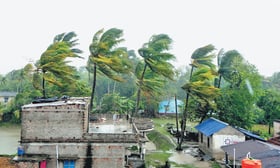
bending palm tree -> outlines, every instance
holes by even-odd
[[[226,53],[223,53],[223,49],[222,51],[221,49],[218,55],[218,68],[219,78],[217,87],[220,88],[222,78],[223,78],[232,85],[231,86],[231,87],[235,86],[239,86],[241,82],[241,78],[240,74],[233,65],[234,61],[238,59],[243,60],[243,58],[239,53],[238,51],[234,50],[227,51]]]
[[[37,68],[36,72],[42,72],[42,85],[43,97],[46,98],[45,82],[47,81],[56,85],[60,86],[61,82],[56,79],[62,79],[67,82],[72,81],[74,73],[74,67],[67,65],[67,63],[71,62],[65,59],[70,58],[83,58],[78,55],[83,52],[82,51],[78,49],[73,47],[77,45],[77,39],[72,39],[76,37],[76,35],[74,32],[71,32],[67,33],[63,33],[56,36],[55,37],[53,42],[41,56],[40,60],[37,64]],[[39,77],[38,73],[34,73],[34,82],[38,81],[38,77]],[[39,86],[35,82],[34,86]]]
[[[92,110],[95,90],[96,84],[96,76],[98,71],[110,78],[116,81],[123,81],[123,78],[119,74],[132,72],[131,71],[132,66],[128,58],[126,48],[117,48],[116,46],[125,40],[121,38],[123,34],[122,30],[116,28],[112,28],[104,32],[103,28],[95,34],[89,47],[90,53],[88,62],[88,66],[92,66],[93,68],[88,67],[87,69],[93,73],[93,80],[91,97],[89,110]]]
[[[144,44],[143,47],[138,50],[139,55],[144,59],[144,64],[141,75],[136,75],[138,79],[137,86],[138,84],[138,88],[136,100],[135,114],[137,114],[139,106],[141,91],[144,87],[142,86],[147,86],[149,85],[145,85],[145,75],[148,69],[152,72],[169,79],[173,79],[174,75],[174,66],[170,63],[168,61],[175,59],[175,56],[169,53],[165,52],[166,51],[170,49],[170,46],[172,42],[172,40],[168,35],[164,34],[160,34],[158,35],[154,35],[150,38],[149,42]],[[141,71],[139,71],[135,73],[139,73]]]
[[[214,71],[216,66],[212,63],[212,59],[216,56],[215,55],[211,53],[215,50],[215,47],[213,45],[209,44],[209,45],[196,49],[193,53],[191,57],[192,61],[190,65],[192,66],[191,70],[189,82],[193,81],[192,80],[193,72],[195,68],[204,67],[202,66],[208,67],[212,70]],[[182,144],[185,130],[186,124],[187,115],[188,111],[189,93],[191,91],[187,91],[186,96],[185,105],[182,118],[181,136],[180,139],[178,146],[176,149],[178,150],[182,150]]]

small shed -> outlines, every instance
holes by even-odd
[[[217,119],[211,117],[194,127],[198,130],[198,141],[199,147],[203,152],[211,157],[216,159],[220,159],[224,158],[224,153],[222,149],[221,150],[221,146],[232,144],[234,144],[245,141],[245,135],[233,127],[228,124]]]
[[[159,103],[159,108],[158,110],[159,114],[176,114],[176,105],[174,97],[173,99],[168,99],[164,100]],[[181,113],[183,105],[184,104],[183,101],[179,100],[177,100],[177,112],[180,113]]]

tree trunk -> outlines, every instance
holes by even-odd
[[[177,99],[175,94],[175,105],[176,119],[176,127],[177,131],[176,129],[177,142],[179,145],[179,138],[178,134],[179,130],[178,125],[178,116],[177,103]]]
[[[141,77],[139,83],[139,88],[138,88],[136,101],[135,114],[134,115],[137,115],[140,101],[141,93],[141,87],[143,83],[144,76],[147,66],[147,64],[145,64]],[[133,112],[132,115],[133,116]]]
[[[90,104],[89,108],[89,112],[91,112],[93,107],[93,103],[95,90],[96,84],[96,78],[97,68],[95,62],[94,64],[93,79],[92,90]]]
[[[186,129],[186,123],[188,110],[187,107],[188,109],[189,96],[189,92],[187,91],[185,106],[183,113],[181,127],[181,133],[180,140],[176,149],[177,150],[182,150],[182,145],[184,137],[185,127]],[[191,82],[192,75],[193,73],[194,67],[192,66],[190,75],[189,82]]]
[[[46,97],[45,84],[44,73],[43,73],[42,86],[43,98],[47,98]]]

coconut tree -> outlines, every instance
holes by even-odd
[[[116,28],[112,28],[104,32],[104,28],[96,32],[93,37],[92,42],[89,47],[90,54],[88,60],[88,70],[90,70],[93,75],[92,91],[91,96],[90,105],[89,109],[92,110],[95,90],[96,85],[96,81],[97,71],[104,75],[111,79],[120,82],[124,80],[120,74],[130,73],[132,67],[127,55],[127,51],[125,48],[117,47],[118,44],[124,41],[123,37],[123,31]]]
[[[172,40],[168,35],[164,34],[161,34],[157,35],[153,35],[148,42],[143,45],[138,51],[139,55],[143,58],[144,63],[141,69],[137,69],[136,73],[140,75],[136,75],[137,79],[138,90],[137,93],[136,102],[135,113],[137,114],[139,106],[141,94],[141,90],[142,91],[146,89],[143,89],[154,85],[147,84],[147,82],[159,82],[156,80],[152,80],[151,78],[147,78],[146,73],[147,75],[147,71],[150,71],[149,75],[151,75],[151,73],[155,73],[159,77],[161,76],[168,79],[173,79],[175,73],[174,72],[174,66],[168,61],[174,60],[175,56],[173,54],[166,52],[170,49],[172,41]]]
[[[65,82],[69,82],[73,81],[73,77],[75,69],[75,68],[67,64],[71,61],[67,59],[70,58],[82,58],[82,57],[78,55],[82,53],[81,49],[73,48],[78,44],[77,41],[75,32],[70,32],[68,33],[63,33],[55,36],[53,42],[41,56],[39,61],[38,61],[36,65],[37,67],[36,73],[35,73],[33,78],[35,83],[33,85],[38,88],[39,85],[36,83],[41,76],[42,80],[42,86],[41,88],[43,93],[43,97],[46,98],[46,94],[45,85],[46,81],[56,85],[61,86],[61,79]],[[42,76],[38,75],[41,73]]]
[[[193,74],[191,81],[190,81],[183,86],[182,85],[182,89],[186,91],[191,97],[195,99],[195,102],[197,102],[197,111],[201,113],[197,115],[201,118],[201,122],[206,117],[208,112],[212,109],[215,109],[216,106],[214,101],[215,99],[219,94],[219,89],[214,86],[213,83],[214,79],[218,74],[217,72],[212,70],[208,67],[199,67]]]
[[[226,81],[230,83],[231,87],[235,86],[239,86],[241,82],[241,78],[240,74],[237,69],[234,65],[234,61],[238,59],[238,60],[242,61],[243,59],[243,58],[238,51],[234,50],[231,50],[224,53],[224,51],[225,50],[221,49],[218,54],[217,59],[219,61],[217,61],[219,77],[217,85],[218,88],[220,88],[222,77]]]
[[[215,64],[212,63],[213,59],[217,56],[212,52],[216,49],[215,48],[212,44],[208,44],[210,45],[207,45],[197,49],[192,53],[191,58],[192,60],[190,66],[191,64],[191,71],[189,81],[192,81],[193,71],[194,73],[195,68],[204,67],[208,67],[212,70],[214,71],[216,67]],[[181,146],[183,141],[184,131],[185,133],[186,121],[187,117],[189,100],[190,93],[188,90],[186,93],[185,106],[183,111],[182,120],[181,131],[181,135],[179,143],[176,149],[178,150],[182,150],[182,148]]]

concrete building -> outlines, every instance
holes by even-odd
[[[221,150],[221,146],[232,144],[234,144],[245,141],[245,135],[236,129],[230,126],[226,123],[221,121],[214,118],[210,118],[195,126],[195,127],[198,131],[198,140],[199,148],[206,154],[218,160],[224,158],[224,153],[222,149]]]
[[[134,123],[131,123],[124,119],[116,122],[110,118],[94,123],[89,123],[88,106],[88,98],[68,98],[70,99],[47,102],[38,102],[26,105],[22,107],[22,124],[20,144],[18,155],[14,159],[19,167],[62,168],[82,168],[86,167],[107,168],[119,168],[128,166],[129,162],[133,166],[131,160],[138,160],[130,156],[135,153],[139,156],[142,156],[144,150],[133,150],[143,147],[144,139],[136,128]]]

